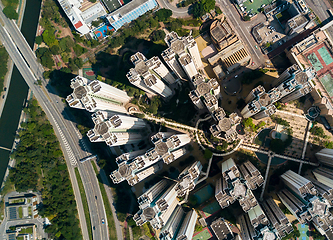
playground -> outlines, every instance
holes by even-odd
[[[111,25],[107,25],[105,24],[103,25],[96,30],[94,32],[95,36],[99,39],[104,38],[107,36],[107,31],[114,31],[114,29]]]
[[[199,205],[204,202],[208,200],[210,198],[214,196],[214,190],[211,185],[206,185],[206,186],[195,192],[194,195],[197,199],[197,204]]]
[[[297,227],[300,233],[300,237],[297,239],[302,240],[309,240],[309,226],[306,224],[299,224],[301,223],[297,224]]]

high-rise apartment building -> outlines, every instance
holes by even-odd
[[[104,142],[110,147],[123,145],[141,141],[142,139],[142,135],[139,130],[146,128],[146,123],[141,119],[133,117],[122,115],[115,115],[109,112],[103,111],[99,111],[91,115],[92,119],[96,127],[88,131],[87,135],[91,142]]]
[[[215,197],[222,209],[223,209],[234,203],[236,200],[231,194],[229,191],[228,183],[227,182],[223,176],[222,178],[220,178],[216,181],[215,192]]]
[[[165,132],[160,132],[154,135],[153,135],[151,139],[155,147],[150,149],[143,154],[138,156],[133,159],[126,161],[117,162],[118,166],[118,170],[113,171],[110,176],[112,180],[116,184],[125,180],[132,186],[139,182],[145,178],[157,172],[164,165],[162,163],[169,164],[176,160],[182,156],[186,153],[185,145],[191,141],[190,137],[185,134],[178,134],[172,135],[172,133]],[[159,162],[162,160],[164,162]]]
[[[132,84],[146,92],[154,95],[158,94],[165,98],[172,96],[172,90],[160,79],[164,79],[167,82],[174,83],[175,80],[171,74],[160,60],[158,57],[154,57],[148,60],[146,58],[142,53],[138,52],[130,57],[131,60],[135,67],[131,69],[126,75],[129,80]]]
[[[237,218],[237,222],[240,226],[240,235],[242,240],[251,240],[256,239],[256,238],[258,235],[251,223],[249,218],[248,214],[243,214]]]
[[[196,162],[186,168],[180,173],[179,178],[178,176],[179,181],[176,185],[175,189],[176,189],[178,197],[182,197],[186,195],[186,194],[194,189],[199,178],[202,169],[202,165],[200,161],[196,161]]]
[[[307,179],[311,181],[317,190],[319,195],[323,197],[330,205],[331,206],[333,206],[333,185],[329,186],[309,176],[306,176]],[[333,182],[333,175],[332,177],[332,184]],[[318,174],[320,174],[319,172]]]
[[[178,233],[176,239],[177,240],[188,240],[192,239],[194,233],[197,217],[198,219],[198,215],[195,210],[192,210],[187,213],[186,214],[178,231]]]
[[[333,167],[333,149],[324,148],[315,154],[316,158],[318,159],[321,164],[331,167]]]
[[[269,221],[271,228],[275,229],[275,233],[278,238],[282,238],[294,231],[293,230],[293,228],[291,224],[286,216],[279,207],[274,200],[271,197],[267,199],[261,204],[262,209],[265,213]]]
[[[71,80],[71,88],[73,89],[73,93],[67,96],[66,100],[70,107],[81,109],[85,109],[90,112],[94,112],[100,110],[106,110],[118,113],[127,113],[127,110],[125,108],[125,104],[129,102],[131,98],[123,91],[102,82],[95,80],[92,81],[80,76],[77,76]]]
[[[280,176],[280,177],[286,186],[298,195],[299,197],[304,198],[308,196],[309,195],[317,195],[317,191],[314,186],[309,180],[298,174],[290,170],[289,170]]]
[[[256,119],[261,119],[270,116],[276,112],[276,108],[273,104],[277,101],[281,100],[281,102],[285,103],[299,98],[311,92],[313,87],[313,84],[311,80],[315,77],[315,73],[313,68],[309,68],[302,71],[300,69],[297,65],[293,65],[284,71],[273,83],[276,87],[272,89],[266,93],[264,87],[260,86],[257,87],[252,90],[245,99],[248,104],[242,109],[241,113],[244,118],[248,118],[253,116]]]
[[[265,214],[259,204],[252,208],[247,212],[252,226],[255,228],[256,228],[260,225],[268,225],[268,220]]]
[[[239,169],[243,177],[246,181],[246,185],[249,189],[254,190],[261,186],[264,182],[264,180],[259,170],[249,161],[246,162],[239,166]]]
[[[317,180],[322,183],[332,188],[333,188],[333,171],[330,169],[322,167],[320,167],[313,170],[312,171],[312,172]]]
[[[175,239],[179,226],[182,222],[183,218],[185,214],[184,210],[182,209],[181,205],[178,205],[173,212],[167,222],[162,228],[160,232],[159,239],[162,240],[170,240]]]
[[[164,40],[169,48],[162,52],[162,56],[164,60],[167,64],[178,77],[178,78],[184,78],[190,79],[198,73],[197,70],[203,67],[198,47],[193,37],[191,36],[185,36],[180,38],[177,33],[173,32],[167,34]]]
[[[166,225],[170,217],[173,217],[174,220],[179,219],[178,217],[182,212],[182,210],[177,199],[177,195],[175,189],[175,184],[170,185],[166,188],[164,183],[159,182],[153,186],[153,191],[147,190],[150,192],[146,195],[145,193],[138,198],[139,206],[139,210],[133,217],[133,219],[139,227],[146,222],[150,222],[151,226],[155,229],[161,229],[166,226],[165,231],[165,235],[175,234],[174,226],[172,224]],[[175,214],[173,214],[176,209],[178,209]]]

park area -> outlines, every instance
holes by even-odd
[[[252,8],[252,14],[256,14],[260,12],[260,9],[263,4],[268,5],[272,3],[274,1],[270,0],[253,0],[252,4],[249,0],[247,0],[247,1],[243,3],[244,7],[248,8],[245,10],[250,11]]]

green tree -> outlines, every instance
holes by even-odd
[[[199,18],[205,14],[206,13],[204,9],[204,6],[200,3],[202,2],[198,2],[194,4],[193,9],[193,15],[195,18]]]
[[[58,55],[59,54],[61,50],[59,46],[60,45],[53,45],[50,49],[51,53],[54,55]]]
[[[155,14],[157,17],[158,21],[160,21],[164,22],[168,20],[172,15],[172,11],[168,9],[162,9],[158,10]]]
[[[14,7],[10,5],[11,6],[6,6],[3,10],[3,12],[6,16],[7,17],[10,19],[18,19],[18,14],[14,8]]]
[[[162,30],[156,30],[152,32],[151,36],[151,40],[155,41],[159,41],[164,39],[165,37],[165,32]]]
[[[41,44],[43,40],[42,36],[37,36],[35,39],[35,43],[39,45]]]
[[[215,2],[216,4],[215,0],[201,0],[201,3],[203,6],[205,13],[207,13],[214,9],[215,9]]]
[[[81,58],[75,58],[74,61],[75,64],[80,70],[83,66],[83,62]]]
[[[250,21],[251,19],[251,17],[250,17],[247,15],[243,17],[244,21]]]
[[[42,33],[43,40],[47,46],[52,47],[53,45],[57,45],[59,44],[57,39],[56,39],[54,34],[48,30],[44,30],[43,35]]]

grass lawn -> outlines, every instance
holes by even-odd
[[[212,235],[208,229],[207,226],[204,230],[192,237],[192,240],[207,240],[211,238],[212,236]]]
[[[22,228],[22,231],[21,229],[20,234],[33,234],[33,227],[28,227],[30,228]]]
[[[18,210],[20,220],[23,216],[23,211],[22,207],[19,207]]]
[[[99,185],[101,192],[104,204],[107,217],[109,232],[109,239],[111,240],[115,240],[117,239],[117,235],[115,227],[115,225],[112,212],[111,209],[108,199],[103,183],[100,182],[99,173],[96,166],[95,162],[91,162],[95,171],[96,175],[98,179]]]
[[[79,187],[82,201],[84,210],[85,218],[86,218],[87,226],[89,237],[89,239],[93,240],[92,239],[92,229],[90,216],[89,209],[87,201],[86,196],[83,185],[81,177],[77,168],[75,168],[75,173]]]

